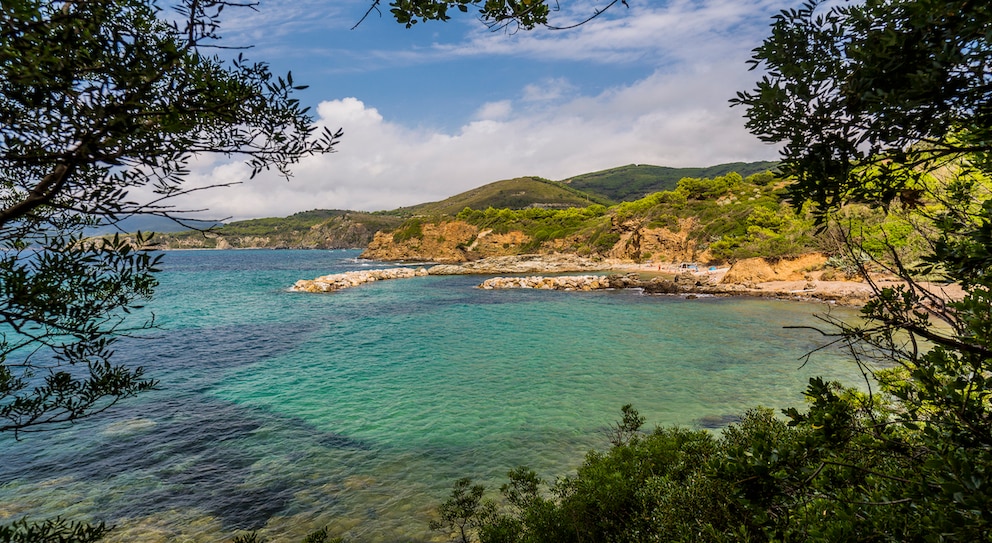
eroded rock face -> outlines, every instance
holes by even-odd
[[[682,262],[707,261],[709,256],[698,250],[695,240],[690,239],[689,233],[697,226],[697,220],[693,218],[678,219],[678,229],[660,228],[648,228],[636,220],[620,222],[614,218],[613,231],[620,233],[620,239],[608,253],[608,257],[621,260],[638,261],[648,258],[658,261]]]
[[[435,224],[427,223],[422,225],[418,234],[398,241],[393,233],[377,232],[365,251],[361,254],[361,258],[378,260],[451,262],[463,262],[469,259],[466,249],[480,233],[478,228],[461,221],[452,221]]]
[[[498,256],[512,254],[519,252],[520,248],[531,241],[530,237],[520,231],[513,231],[501,234],[495,233],[491,230],[480,231],[474,242],[468,247],[468,251],[481,255],[490,256]]]
[[[520,231],[496,233],[488,229],[481,230],[462,221],[449,221],[436,224],[426,222],[415,235],[402,235],[384,232],[377,233],[361,257],[374,260],[415,261],[428,261],[451,264],[469,262],[480,259],[520,254],[524,250],[545,254],[589,251],[587,233],[570,235],[564,238],[549,240],[535,248],[531,237]],[[620,222],[615,217],[610,232],[619,236],[619,240],[610,248],[604,251],[600,256],[618,261],[639,262],[648,259],[663,262],[707,261],[709,257],[707,252],[698,250],[696,241],[690,238],[690,233],[698,226],[695,218],[680,219],[677,227],[673,229],[660,227],[648,228],[638,220]]]
[[[744,284],[774,281],[797,281],[810,280],[812,271],[822,268],[828,259],[825,255],[818,253],[812,253],[795,258],[770,261],[760,257],[740,260],[731,265],[721,282],[725,284]]]

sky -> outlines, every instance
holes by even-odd
[[[782,0],[631,0],[572,30],[490,31],[472,11],[448,21],[420,23],[409,29],[395,22],[387,8],[371,14],[355,28],[372,0],[261,0],[256,10],[226,10],[221,32],[225,45],[251,45],[244,53],[249,59],[267,62],[277,75],[292,71],[294,82],[310,86],[296,96],[310,108],[316,124],[345,132],[335,153],[307,158],[295,166],[290,180],[266,172],[248,180],[250,169],[242,163],[199,156],[192,167],[190,186],[230,183],[238,185],[193,193],[188,200],[174,202],[178,209],[209,209],[202,217],[233,220],[281,216],[312,209],[384,210],[442,199],[494,181],[530,175],[556,180],[628,164],[691,167],[741,161],[777,160],[777,149],[759,141],[744,128],[743,109],[728,106],[738,91],[751,89],[762,74],[748,70],[747,59],[769,32],[772,16],[799,3]],[[609,0],[559,0],[550,21],[560,27],[589,16]]]

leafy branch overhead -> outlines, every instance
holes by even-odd
[[[225,7],[249,6],[241,2],[182,0],[168,9],[153,1],[62,2],[35,0],[11,0],[0,7],[0,245],[0,431],[25,431],[66,423],[107,408],[120,399],[155,386],[140,369],[111,363],[114,343],[119,335],[153,325],[153,320],[130,316],[153,294],[158,257],[141,249],[147,237],[84,240],[88,228],[113,226],[133,213],[180,218],[168,199],[203,188],[187,185],[191,162],[204,154],[243,158],[251,168],[251,176],[270,169],[288,177],[291,166],[306,156],[332,152],[342,132],[316,128],[308,110],[293,96],[302,89],[289,74],[279,78],[265,65],[239,55],[229,62],[210,52],[218,47],[220,16]]]
[[[580,26],[598,17],[618,3],[627,6],[626,0],[604,0],[601,5],[591,8],[590,12],[573,21],[560,25],[553,24],[551,16],[553,12],[559,12],[563,9],[559,1],[552,0],[394,0],[388,3],[390,12],[397,22],[409,28],[419,22],[438,21],[449,21],[452,17],[451,12],[468,13],[471,9],[478,13],[479,19],[492,30],[516,29],[531,30],[538,26],[544,26],[550,29],[561,30]],[[374,11],[381,13],[382,0],[374,0],[365,14],[355,27],[359,25]]]
[[[753,410],[718,436],[669,427],[619,440],[606,453],[590,453],[576,474],[543,486],[523,508],[504,488],[503,506],[474,512],[462,525],[477,527],[470,536],[481,541],[990,541],[992,521],[992,256],[992,3],[972,0],[827,0],[784,11],[774,19],[769,37],[753,52],[752,66],[763,73],[753,90],[740,92],[732,103],[744,107],[749,129],[762,140],[780,146],[782,172],[795,180],[787,186],[796,209],[808,210],[839,234],[849,265],[874,287],[874,296],[855,321],[823,315],[826,342],[847,349],[866,378],[855,390],[814,377],[805,391],[806,407],[785,409],[785,421],[769,411]],[[872,224],[877,235],[864,236],[865,208],[851,203],[868,204],[885,218]],[[780,218],[764,211],[750,216],[755,233],[774,226]],[[881,288],[868,272],[883,267],[901,285]],[[714,184],[693,182],[682,187],[705,196]],[[947,282],[959,285],[964,294],[953,298],[943,291]],[[637,214],[649,208],[647,199],[627,204]],[[913,260],[901,249],[913,243]],[[520,472],[510,473],[511,489]]]

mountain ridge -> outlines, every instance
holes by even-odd
[[[624,194],[632,194],[624,185],[628,180],[635,179],[638,191],[675,186],[670,178],[676,174],[721,171],[729,172],[733,166],[740,166],[743,171],[766,171],[772,162],[730,163],[702,168],[675,168],[647,165],[628,165],[573,177],[563,181],[554,181],[535,176],[527,176],[488,183],[439,201],[374,212],[317,209],[295,213],[286,217],[261,218],[230,222],[204,231],[157,232],[155,243],[163,249],[218,248],[312,248],[317,249],[366,248],[377,232],[397,229],[406,221],[420,216],[432,221],[445,217],[454,217],[467,208],[476,210],[497,209],[519,210],[536,208],[545,209],[585,208],[591,205],[611,206],[626,201]],[[598,192],[589,192],[576,186],[594,186]]]

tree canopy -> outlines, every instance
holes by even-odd
[[[992,9],[988,2],[929,0],[899,1],[871,0],[864,2],[807,2],[801,8],[784,11],[775,17],[771,35],[754,53],[751,66],[768,71],[753,90],[739,93],[733,103],[746,106],[747,127],[764,141],[781,145],[784,172],[796,176],[795,196],[831,206],[854,200],[888,203],[908,189],[918,189],[914,181],[919,173],[966,156],[972,166],[986,168],[992,133],[992,49],[987,31]]]
[[[733,103],[745,107],[749,130],[765,141],[779,145],[794,202],[813,204],[821,221],[844,227],[850,259],[876,292],[857,322],[843,322],[824,315],[824,338],[847,347],[866,377],[859,390],[813,378],[805,392],[807,407],[786,409],[784,420],[762,410],[751,411],[720,435],[661,428],[648,435],[637,433],[603,453],[590,453],[575,475],[562,478],[544,490],[534,472],[513,470],[498,502],[485,500],[483,491],[462,480],[439,512],[439,530],[485,541],[992,541],[992,508],[992,163],[989,159],[992,136],[992,7],[986,1],[898,0],[830,1],[808,3],[775,16],[769,37],[754,52],[751,65],[766,72],[753,90],[739,93]],[[898,244],[899,232],[889,231],[869,250],[851,218],[851,202],[863,202],[902,218],[928,242],[910,259]],[[881,287],[873,281],[879,271],[900,279],[899,287]],[[943,292],[949,282],[962,287],[956,298]]]
[[[449,13],[456,10],[461,13],[468,13],[472,7],[478,14],[481,21],[492,29],[519,29],[530,30],[538,26],[556,29],[572,28],[583,24],[599,16],[607,10],[619,3],[627,5],[626,0],[603,0],[601,5],[592,7],[590,13],[579,20],[557,26],[552,20],[552,13],[561,10],[561,3],[548,0],[391,0],[389,11],[397,21],[409,28],[419,22],[436,21],[446,21],[452,18]],[[366,15],[381,8],[382,0],[373,0]]]
[[[882,498],[853,485],[846,499],[882,505],[872,510],[876,516],[899,514],[912,524],[906,537],[948,540],[987,540],[990,532],[992,445],[992,234],[992,63],[992,7],[987,2],[926,0],[869,0],[865,2],[812,2],[776,16],[770,37],[754,52],[753,65],[769,71],[753,91],[740,93],[735,102],[747,108],[748,127],[762,139],[782,145],[783,171],[795,176],[794,197],[817,203],[823,217],[842,217],[837,208],[851,201],[862,201],[891,210],[910,210],[930,243],[926,254],[918,262],[907,262],[891,244],[885,258],[877,258],[861,267],[867,279],[870,267],[882,268],[904,280],[904,287],[877,288],[875,297],[864,309],[864,323],[838,323],[840,335],[883,392],[872,405],[844,402],[820,388],[809,414],[790,411],[794,423],[824,426],[823,416],[857,409],[871,424],[848,424],[844,434],[860,440],[861,454],[897,463],[885,471],[858,462],[850,477],[888,477],[892,485]],[[921,279],[937,279],[963,286],[964,297],[950,300]],[[834,451],[831,461],[850,453],[849,441],[827,436]],[[860,251],[856,232],[850,232],[850,251]]]
[[[272,168],[288,176],[290,166],[304,156],[332,151],[340,133],[316,132],[309,114],[293,96],[298,89],[291,76],[275,77],[265,65],[239,56],[229,63],[211,52],[217,45],[221,11],[241,2],[181,0],[170,11],[153,1],[119,0],[100,2],[5,0],[0,9],[0,244],[0,431],[21,432],[69,422],[154,385],[139,369],[111,363],[114,340],[121,332],[150,325],[150,321],[132,322],[126,317],[154,292],[157,257],[140,249],[145,238],[84,241],[87,228],[112,225],[135,213],[176,216],[168,198],[193,190],[184,185],[191,161],[203,154],[244,157],[255,174]],[[137,189],[151,195],[143,199],[133,195]]]

